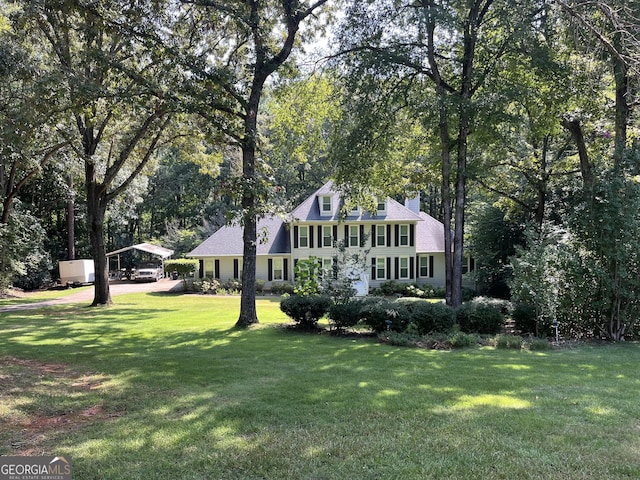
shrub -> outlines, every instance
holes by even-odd
[[[442,302],[430,302],[419,299],[403,298],[396,301],[406,306],[410,315],[409,321],[411,325],[415,326],[417,333],[421,335],[429,334],[435,332],[445,332],[450,331],[454,323],[454,310]]]
[[[204,294],[215,294],[219,292],[220,286],[220,282],[216,279],[208,278],[206,277],[201,280],[194,282],[194,288],[196,292]]]
[[[476,336],[459,331],[458,331],[449,335],[447,339],[452,348],[458,348],[471,347],[477,343],[477,338]]]
[[[166,273],[171,274],[169,273],[177,272],[186,282],[186,277],[192,274],[198,270],[199,265],[199,261],[195,259],[186,259],[182,259],[166,260],[164,263],[164,268]]]
[[[409,311],[405,305],[393,301],[378,297],[373,297],[373,300],[363,302],[360,312],[360,319],[375,332],[378,333],[388,329],[399,332],[404,331],[409,323]]]
[[[463,304],[455,311],[456,320],[462,331],[468,333],[491,334],[497,334],[502,328],[504,324],[503,310],[506,310],[508,302],[491,299],[484,297],[478,297],[470,301]]]
[[[256,292],[260,294],[261,294],[264,292],[264,288],[265,284],[266,283],[264,279],[256,279],[255,283],[256,287]]]
[[[288,282],[273,282],[271,286],[270,291],[272,294],[279,295],[287,294],[292,295],[294,292],[294,285]]]
[[[311,296],[287,295],[282,298],[280,305],[280,310],[304,328],[312,328],[316,326],[319,319],[323,317],[328,312],[331,305],[331,299],[325,296],[315,295]]]
[[[355,300],[354,300],[343,303],[333,303],[329,309],[328,315],[337,329],[342,329],[354,326],[358,323],[360,317],[359,317],[362,306],[362,302]]]
[[[532,338],[524,343],[524,347],[529,350],[534,351],[548,350],[552,348],[552,346],[546,339],[538,338]]]
[[[495,344],[496,348],[503,349],[515,349],[520,350],[523,345],[523,339],[521,336],[513,335],[497,335],[495,338]]]
[[[224,290],[228,293],[236,293],[241,292],[242,288],[242,283],[240,280],[236,279],[229,279],[225,281],[220,285],[220,288]]]
[[[374,291],[378,295],[385,296],[404,295],[406,290],[407,286],[394,280],[389,280],[380,284],[380,286]]]

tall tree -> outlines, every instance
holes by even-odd
[[[87,222],[95,269],[95,291],[92,305],[111,304],[104,236],[105,215],[107,207],[145,168],[162,139],[171,117],[171,110],[164,99],[164,93],[170,86],[165,72],[173,71],[161,59],[146,49],[130,31],[130,25],[141,25],[148,12],[132,3],[114,1],[86,4],[81,1],[61,2],[45,0],[29,4],[29,19],[42,35],[43,43],[55,65],[64,75],[67,96],[64,100],[69,112],[67,124],[58,129],[72,145],[77,157],[83,164],[87,203]]]
[[[317,21],[321,9],[329,0],[300,1],[296,0],[240,0],[232,2],[221,2],[213,0],[189,0],[184,4],[191,4],[198,8],[183,9],[184,17],[176,27],[183,30],[190,27],[192,33],[181,44],[187,49],[182,61],[188,73],[187,92],[192,100],[190,108],[200,114],[242,152],[242,176],[230,187],[240,199],[243,234],[243,252],[242,293],[238,327],[245,327],[258,322],[255,301],[256,250],[257,240],[257,217],[262,214],[270,186],[265,182],[257,156],[260,147],[258,137],[258,114],[265,87],[269,79],[284,66],[291,54],[303,22]]]
[[[543,20],[544,2],[522,0],[517,2],[502,0],[422,0],[415,2],[378,1],[353,3],[347,14],[347,25],[342,36],[342,50],[356,60],[355,74],[394,84],[402,102],[390,106],[395,109],[417,104],[422,107],[421,116],[436,135],[441,170],[445,233],[445,259],[447,302],[456,307],[462,300],[463,239],[469,158],[473,158],[470,141],[483,111],[483,103],[490,104],[496,75],[504,65],[506,57],[516,58],[528,51],[527,44],[536,41],[531,34]],[[367,92],[356,90],[355,98],[359,101],[366,99]],[[422,100],[414,93],[412,97],[403,93],[422,89]],[[382,72],[376,68],[380,65],[388,66]]]

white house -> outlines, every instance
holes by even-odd
[[[294,266],[298,259],[318,258],[324,269],[331,271],[336,252],[335,243],[343,240],[349,250],[368,251],[366,276],[370,288],[374,288],[388,280],[437,286],[443,286],[445,282],[444,255],[444,225],[419,209],[419,201],[409,200],[403,205],[390,198],[378,202],[375,213],[359,208],[344,213],[344,203],[339,192],[334,189],[332,182],[328,182],[305,200],[283,220],[275,217],[263,218],[257,225],[259,239],[257,247],[256,278],[265,280],[267,289],[273,282],[293,281]],[[241,278],[243,246],[241,225],[229,225],[221,228],[191,252],[189,256],[200,260],[200,276],[223,280]]]

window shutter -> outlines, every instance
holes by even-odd
[[[233,259],[233,278],[236,279],[238,278],[239,268],[239,263],[237,258]]]
[[[410,229],[409,236],[410,234],[409,242],[411,247],[415,246],[415,225],[413,224],[410,225]]]
[[[318,248],[322,248],[324,246],[323,243],[323,226],[318,226],[317,229],[317,246]]]
[[[392,261],[391,257],[387,257],[387,270],[386,275],[388,280],[392,279],[391,278],[391,265]]]
[[[409,278],[412,279],[414,278],[415,259],[412,255],[409,260]],[[417,276],[417,275],[415,276],[416,278]]]
[[[273,261],[270,257],[268,260],[268,281],[272,281],[273,279]]]
[[[345,247],[348,247],[349,245],[349,228],[346,224],[344,227],[344,243]]]
[[[294,248],[298,248],[298,240],[299,230],[298,226],[294,226]]]
[[[338,271],[338,261],[337,257],[333,257],[332,259],[333,269],[332,277],[335,279],[337,279]]]
[[[372,247],[376,247],[376,225],[372,225],[371,228],[371,243]]]
[[[334,243],[337,242],[338,238],[338,229],[337,225],[334,225],[333,228],[333,241]]]
[[[204,262],[203,260],[199,260],[199,278],[203,278],[205,272],[204,271]]]
[[[214,264],[214,278],[219,279],[220,279],[220,261],[219,259],[215,259]]]
[[[414,259],[415,263],[415,269],[416,267],[415,273],[415,277],[417,280],[420,276],[420,259],[419,255],[416,255]]]
[[[397,279],[399,279],[399,258],[395,256],[394,260],[395,274],[394,278]]]
[[[310,248],[314,248],[314,226],[309,226],[309,240],[308,238],[309,246]],[[319,227],[318,227],[319,229],[321,228]]]
[[[359,231],[360,241],[360,246],[361,248],[365,247],[365,229],[364,225],[360,225]]]
[[[434,258],[431,254],[429,257],[429,277],[433,278],[434,276]]]
[[[371,265],[371,278],[372,280],[376,280],[376,267],[377,263],[376,258],[372,258]]]
[[[387,225],[387,237],[386,241],[387,243],[387,247],[391,247],[391,224]]]
[[[399,245],[399,226],[397,223],[394,227],[395,239],[395,246],[398,247]]]
[[[470,257],[470,266],[469,270],[472,271],[476,270],[475,269],[475,259],[472,257]]]
[[[285,258],[283,260],[283,278],[284,280],[288,280],[288,260],[289,259]]]

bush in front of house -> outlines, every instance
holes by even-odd
[[[280,304],[280,310],[297,323],[303,328],[307,329],[311,329],[316,327],[319,320],[328,312],[332,302],[330,298],[325,296],[319,295],[304,296],[298,295],[284,295]]]
[[[292,295],[294,292],[294,288],[295,288],[293,284],[288,282],[278,281],[280,282],[273,282],[270,288],[270,292],[275,295],[282,295],[287,294]]]
[[[371,297],[362,303],[360,314],[360,320],[378,334],[388,329],[398,332],[404,331],[409,323],[410,315],[406,306],[400,303],[380,297]]]
[[[410,314],[409,323],[414,326],[418,334],[425,335],[437,332],[449,332],[453,326],[455,318],[454,310],[442,302],[430,302],[426,300],[415,298],[402,298],[395,301],[406,306]]]
[[[339,330],[355,326],[358,322],[360,318],[360,314],[362,306],[362,302],[358,300],[350,300],[346,302],[334,303],[329,307],[328,316],[331,320],[334,326]]]
[[[500,332],[504,324],[504,315],[508,302],[492,299],[485,297],[478,297],[463,304],[455,310],[456,322],[464,333],[492,334],[496,334]]]
[[[213,295],[217,294],[220,288],[220,283],[217,279],[213,279],[208,277],[206,277],[198,281],[194,281],[194,290],[199,293],[204,294],[209,294]]]

